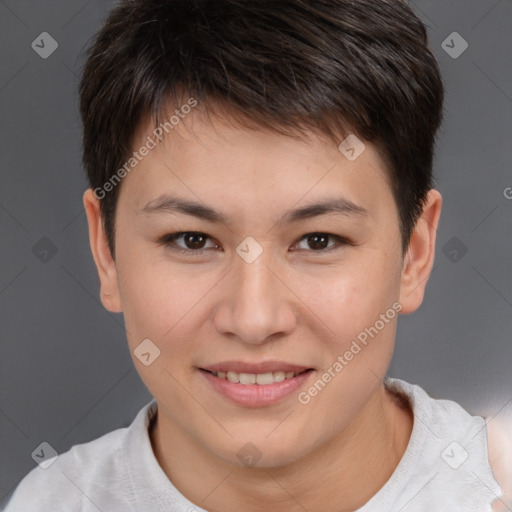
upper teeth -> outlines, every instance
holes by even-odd
[[[292,378],[300,373],[291,371],[290,372],[278,371],[260,374],[240,373],[232,371],[225,372],[221,371],[217,372],[211,372],[219,378],[226,379],[233,383],[238,383],[247,385],[254,384],[265,385],[283,381],[283,380]]]

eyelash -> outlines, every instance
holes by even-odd
[[[200,249],[195,250],[193,249],[185,249],[173,246],[172,245],[176,240],[181,238],[185,235],[198,235],[206,237],[207,239],[211,238],[206,234],[201,232],[191,231],[186,232],[176,232],[165,235],[156,241],[159,245],[163,245],[173,251],[191,256],[196,256],[201,255],[205,252],[214,248]],[[353,245],[351,242],[344,238],[330,233],[320,232],[311,232],[304,235],[299,239],[299,243],[303,240],[312,235],[323,235],[335,240],[337,242],[337,246],[327,248],[318,250],[308,250],[307,252],[323,254],[340,248],[345,245]]]

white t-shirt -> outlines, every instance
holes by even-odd
[[[400,393],[408,398],[415,417],[411,437],[404,455],[388,481],[358,512],[491,512],[491,502],[504,495],[489,464],[486,423],[482,417],[472,416],[454,401],[432,399],[421,387],[397,379],[387,378],[384,383],[388,389]],[[163,471],[153,453],[147,428],[158,407],[154,400],[141,409],[131,425],[108,433],[90,442],[73,446],[69,451],[56,457],[47,469],[37,466],[19,484],[7,505],[6,512],[47,512],[56,510],[70,512],[206,512],[203,508],[189,501],[175,488]]]

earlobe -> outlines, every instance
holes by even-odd
[[[83,201],[87,217],[89,229],[89,237],[90,245],[94,261],[97,269],[100,282],[100,296],[102,303],[106,309],[112,312],[121,312],[122,310],[117,277],[117,271],[116,266],[109,249],[101,215],[99,201],[95,196],[92,189],[87,189],[83,196]]]
[[[404,259],[401,282],[400,301],[403,307],[401,312],[405,314],[414,312],[422,303],[426,285],[432,269],[435,255],[435,247],[436,235],[442,207],[442,195],[436,190],[432,188],[429,192],[421,215],[417,222],[411,237],[407,253]]]

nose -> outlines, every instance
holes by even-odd
[[[229,274],[221,302],[215,310],[214,325],[216,329],[221,335],[235,338],[242,342],[255,345],[264,343],[271,340],[275,340],[277,336],[286,336],[294,330],[297,322],[297,309],[294,304],[297,298],[279,273],[279,267],[272,263],[269,258],[264,257],[265,251],[256,261],[249,263],[240,258],[235,262],[235,266]]]

